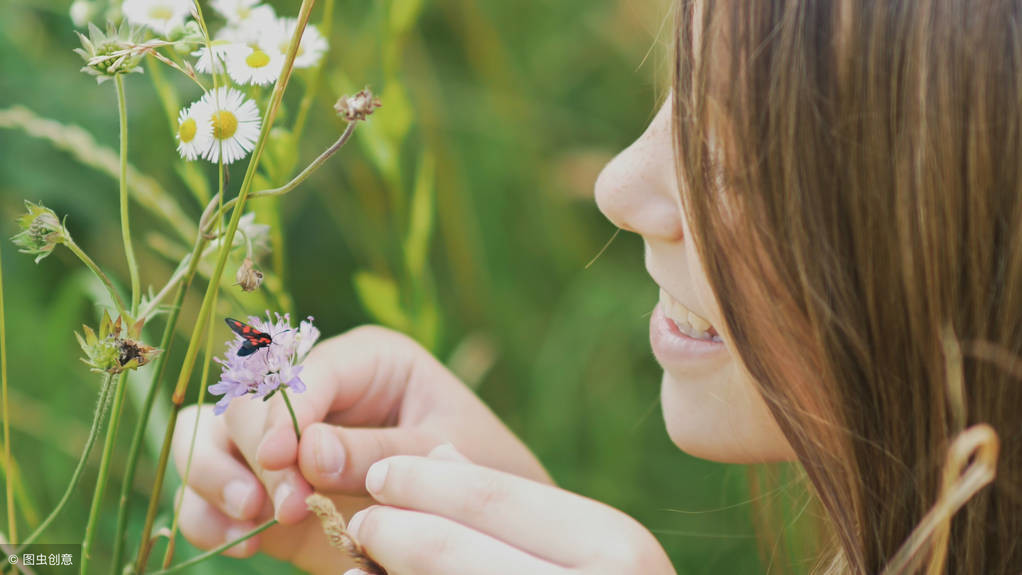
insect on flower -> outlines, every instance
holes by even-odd
[[[236,354],[242,357],[250,355],[263,347],[267,347],[273,342],[272,335],[258,330],[247,324],[232,318],[226,318],[225,321],[232,331],[243,338],[244,342]]]

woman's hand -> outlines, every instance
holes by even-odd
[[[337,572],[342,553],[329,547],[316,519],[308,514],[304,500],[314,490],[331,496],[346,516],[371,502],[364,488],[366,471],[375,461],[397,454],[423,455],[442,442],[454,442],[479,463],[542,482],[551,481],[537,460],[486,406],[447,369],[410,338],[383,328],[367,325],[321,343],[308,355],[301,376],[308,388],[304,394],[289,394],[302,430],[300,443],[296,441],[290,416],[281,398],[261,401],[244,398],[232,402],[223,416],[213,416],[210,408],[202,409],[194,458],[184,492],[180,522],[181,532],[195,545],[209,549],[232,539],[274,516],[281,524],[231,549],[226,554],[245,557],[260,550],[312,572]],[[192,407],[182,411],[174,439],[174,462],[183,475],[197,409]]]
[[[672,575],[676,572],[655,538],[631,517],[603,504],[546,484],[471,463],[449,445],[442,445],[426,457],[398,456],[379,461],[371,467],[366,479],[367,490],[380,504],[357,513],[350,521],[348,531],[374,559],[394,575],[516,575],[527,573],[534,575],[631,574]]]

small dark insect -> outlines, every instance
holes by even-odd
[[[254,353],[259,349],[269,346],[272,342],[272,338],[269,334],[260,331],[247,324],[232,318],[226,318],[225,321],[232,331],[240,336],[245,340],[240,349],[238,350],[237,355],[242,357],[250,355]]]

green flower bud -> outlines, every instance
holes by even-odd
[[[122,337],[122,321],[119,316],[115,323],[104,311],[98,336],[89,326],[82,325],[84,336],[76,332],[75,335],[86,357],[82,359],[94,372],[116,374],[143,366],[157,356],[162,351],[135,340],[141,327],[141,322],[137,323]]]
[[[49,255],[56,246],[64,243],[69,240],[69,236],[65,228],[54,212],[40,204],[36,204],[26,201],[27,213],[17,219],[21,232],[12,237],[12,241],[20,248],[20,252],[36,256],[35,261],[37,263]]]
[[[88,25],[89,37],[77,32],[83,47],[73,50],[87,62],[80,70],[96,77],[99,84],[119,74],[130,73],[143,73],[140,64],[143,54],[134,50],[141,42],[137,29],[130,27],[125,21],[118,29],[109,23],[105,33],[92,23]]]

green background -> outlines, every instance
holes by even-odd
[[[649,350],[647,322],[657,291],[643,269],[641,241],[622,233],[588,269],[586,265],[615,232],[592,203],[591,189],[600,166],[642,132],[667,88],[672,25],[666,2],[623,0],[428,0],[399,40],[385,32],[407,2],[337,0],[329,61],[296,156],[306,163],[334,139],[340,126],[330,107],[340,86],[368,84],[384,92],[384,106],[373,119],[391,141],[376,149],[367,131],[279,206],[283,279],[299,316],[313,314],[325,335],[383,318],[352,281],[359,269],[395,281],[409,307],[398,320],[473,384],[480,395],[538,455],[561,486],[623,509],[656,533],[681,574],[764,572],[756,555],[744,467],[712,464],[680,453],[666,437],[658,403],[659,371]],[[72,330],[96,322],[95,284],[65,249],[37,265],[5,241],[3,251],[14,449],[36,516],[47,513],[61,495],[85,437],[99,380],[80,361]],[[6,0],[0,7],[0,109],[22,104],[40,116],[82,126],[103,146],[117,149],[117,115],[113,88],[78,72],[82,60],[70,50],[78,46],[64,1]],[[116,181],[21,130],[0,128],[0,236],[11,237],[24,198],[43,202],[67,219],[76,240],[124,285],[127,276],[119,237]],[[146,75],[127,77],[131,163],[155,179],[195,218],[202,209],[177,175],[173,135]],[[417,172],[427,154],[436,166],[428,191],[433,214],[427,273],[408,278],[399,265]],[[157,247],[167,242],[167,226],[132,207],[143,283],[160,286],[173,266]],[[78,542],[83,531],[98,458],[96,453],[76,496],[46,540]],[[218,558],[193,572],[290,572],[281,564],[262,558],[245,562]],[[158,436],[152,436],[137,480],[133,527],[139,526]],[[112,475],[118,477],[143,380],[134,379]],[[108,489],[100,542],[113,536],[116,485]],[[201,293],[192,288],[176,345],[180,354]],[[174,79],[185,100],[196,97],[194,85]],[[297,2],[276,2],[278,14],[296,14]],[[216,170],[203,162],[200,172],[212,181]],[[298,102],[289,94],[284,120]],[[388,169],[380,151],[396,155]],[[171,472],[166,500],[179,478]],[[236,191],[243,167],[232,171]],[[181,556],[195,552],[182,541]]]

